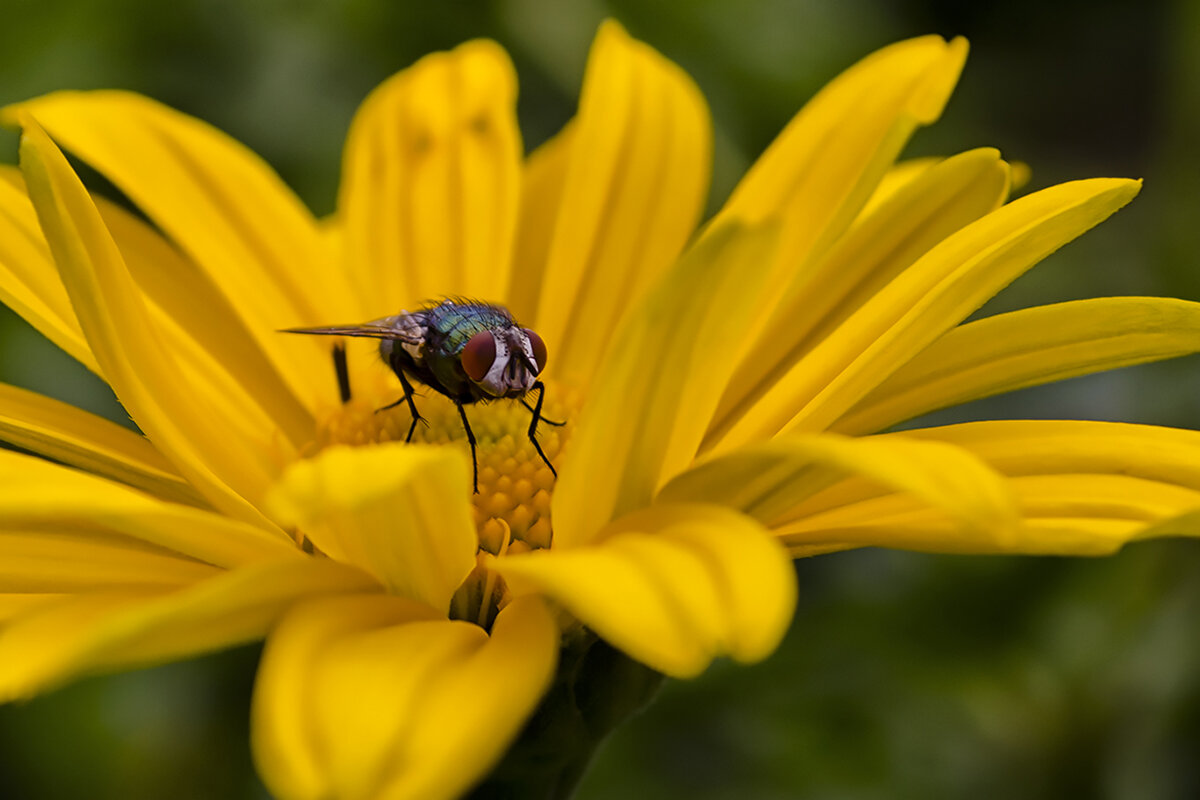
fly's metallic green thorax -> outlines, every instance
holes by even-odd
[[[380,340],[380,355],[396,374],[404,390],[404,396],[386,409],[406,402],[413,419],[406,440],[410,442],[417,424],[422,420],[413,399],[412,379],[449,398],[458,408],[474,458],[476,442],[463,406],[503,398],[519,399],[533,414],[528,437],[544,462],[554,471],[536,439],[545,386],[538,378],[546,363],[546,346],[535,332],[516,323],[508,309],[486,303],[457,299],[451,299],[362,324],[287,329],[294,333],[375,338]],[[343,402],[351,396],[344,348],[334,346],[334,360]],[[537,390],[536,405],[530,406],[524,396]]]
[[[528,380],[507,383],[487,380],[486,374],[472,377],[467,371],[473,351],[466,348],[473,342],[494,342],[498,357],[515,349],[525,349],[520,330],[506,308],[477,302],[448,300],[411,313],[402,312],[395,324],[411,329],[420,328],[421,343],[416,346],[400,340],[382,340],[380,350],[382,358],[395,369],[406,371],[418,380],[450,397],[472,402],[491,398],[522,395],[530,389],[538,371],[525,370]]]
[[[516,325],[510,313],[504,307],[472,302],[454,302],[448,301],[423,310],[428,326],[427,341],[437,352],[457,356],[475,334],[485,331],[508,329]]]

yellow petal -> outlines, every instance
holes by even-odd
[[[1045,553],[1092,555],[1112,552],[1129,540],[1160,535],[1196,535],[1183,523],[1173,529],[1169,522],[1200,507],[1200,433],[1170,428],[1084,421],[996,421],[905,431],[902,437],[948,443],[972,452],[993,469],[1009,477],[1008,484],[1019,506],[1024,525],[1010,539],[965,538],[951,531],[944,515],[933,514],[906,496],[891,494],[877,485],[853,478],[811,497],[795,509],[793,520],[775,527],[792,549],[837,543],[843,546],[875,545],[941,552],[976,553]]]
[[[1014,192],[1022,189],[1030,182],[1032,175],[1032,168],[1026,163],[1013,161],[1012,166],[1011,188]]]
[[[145,438],[128,429],[59,401],[8,385],[0,384],[0,439],[72,466],[128,484],[164,499],[201,506],[204,501]]]
[[[0,167],[0,300],[55,344],[90,370],[99,374],[99,367],[83,335],[38,224],[36,213],[24,188],[24,181],[14,167]]]
[[[247,388],[262,388],[261,372],[268,373],[271,366],[261,363],[244,375],[252,380],[248,387],[230,377],[221,358],[254,350],[239,340],[224,352],[208,353],[198,343],[213,338],[212,330],[229,328],[217,309],[206,303],[207,296],[188,283],[178,266],[185,266],[177,254],[148,227],[107,203],[106,220],[119,223],[117,241],[124,254],[131,256],[138,275],[155,288],[178,281],[187,292],[179,296],[180,302],[166,310],[151,306],[152,315],[159,324],[163,341],[182,371],[189,374],[189,383],[210,387],[210,404],[220,406],[227,421],[238,420],[239,427],[265,442],[269,441],[276,423],[288,424],[292,440],[306,441],[311,437],[312,419],[291,397],[291,404],[276,404],[267,409],[258,409],[258,398],[247,393]],[[26,260],[22,267],[31,286],[37,285],[38,297],[46,296],[52,300],[61,293],[66,315],[43,331],[53,337],[60,326],[68,330],[66,342],[59,341],[90,365],[95,358],[85,341],[80,354],[70,342],[82,337],[75,314],[55,268],[20,177],[5,173],[0,185],[0,196],[7,200],[0,218],[18,226],[11,232],[14,240],[28,244],[21,254]],[[182,310],[191,311],[177,321],[170,313]],[[161,301],[161,291],[149,299]]]
[[[251,418],[253,409],[264,408],[248,427],[266,430],[280,427],[296,447],[311,439],[312,419],[267,359],[223,296],[182,256],[146,224],[111,203],[100,201],[99,210],[140,289],[144,291],[170,350],[177,354],[181,369],[193,372],[197,380],[214,385],[215,393],[229,413]],[[15,309],[52,340],[99,374],[99,370],[54,264],[21,175],[11,168],[0,169],[0,235],[0,296],[6,291]]]
[[[296,527],[323,552],[338,560],[358,566],[375,577],[392,592],[419,601],[446,613],[452,594],[474,567],[478,542],[466,490],[470,486],[462,453],[452,448],[394,444],[366,448],[335,447],[324,450],[315,458],[293,464],[268,496],[268,507],[281,524]]]
[[[572,125],[568,124],[562,131],[536,149],[527,159],[522,176],[521,204],[516,237],[514,263],[507,292],[503,295],[515,318],[528,325],[535,325],[539,299],[549,263],[549,255],[571,155],[571,135]]]
[[[23,319],[55,345],[95,374],[103,378],[98,365],[74,319],[67,320],[57,315],[25,286],[15,279],[4,264],[0,262],[0,302]],[[4,232],[0,227],[0,237]]]
[[[260,771],[273,793],[284,800],[336,797],[345,800],[453,798],[461,795],[499,759],[535,707],[553,675],[559,635],[548,612],[536,598],[520,598],[500,612],[490,636],[474,625],[434,618],[431,609],[397,597],[340,597],[297,607],[269,638],[259,673],[252,714],[254,755]]]
[[[839,327],[785,373],[770,391],[738,420],[718,445],[721,449],[770,436],[781,430],[822,430],[915,355],[1035,263],[1112,214],[1132,198],[1140,186],[1139,182],[1116,179],[1096,179],[1063,184],[1023,197],[972,223],[938,245],[866,302]]]
[[[663,488],[661,502],[707,502],[730,506],[773,528],[800,514],[798,510],[815,494],[850,474],[881,490],[908,492],[920,501],[948,514],[962,526],[965,535],[1003,540],[1017,523],[1016,505],[1002,477],[979,458],[961,448],[940,442],[911,440],[900,436],[853,439],[831,435],[790,435],[714,458],[684,473]]]
[[[507,285],[519,199],[521,142],[515,119],[516,77],[511,63],[501,47],[490,41],[471,41],[448,53],[431,54],[382,84],[367,98],[355,118],[346,144],[338,211],[344,226],[347,270],[359,287],[367,319],[394,314],[403,306],[443,296],[462,294],[498,302]]]
[[[909,159],[897,162],[883,175],[868,201],[859,213],[859,219],[870,214],[886,201],[893,197],[896,192],[924,173],[930,168],[942,162],[942,158],[934,156]]]
[[[592,374],[620,319],[635,298],[671,265],[694,230],[706,198],[711,166],[711,125],[705,100],[687,75],[648,46],[630,38],[617,23],[609,21],[601,27],[590,54],[578,112],[569,140],[570,153],[545,268],[534,267],[543,274],[536,326],[549,348],[551,369],[558,376],[585,382]]]
[[[714,425],[707,438],[713,442],[726,431],[793,366],[873,296],[942,240],[998,207],[1007,195],[1009,169],[994,149],[980,149],[954,156],[924,170],[854,225],[798,282],[793,282],[756,338],[744,350],[747,354],[723,394]]]
[[[1041,475],[1017,477],[1012,480],[1021,502],[1023,513],[1042,526],[1036,542],[1043,552],[1088,555],[1113,553],[1128,540],[1141,537],[1140,532],[1151,525],[1200,510],[1200,492],[1170,484],[1122,475]],[[1098,536],[1094,529],[1073,530],[1072,520],[1125,524],[1124,529],[1111,529],[1108,537]]]
[[[120,251],[132,277],[145,296],[182,357],[185,349],[197,354],[186,361],[204,361],[204,380],[222,382],[220,393],[244,408],[251,405],[262,410],[264,416],[254,421],[265,429],[277,427],[297,448],[311,441],[314,420],[236,310],[211,280],[148,225],[113,203],[97,199],[97,208]],[[325,367],[325,363],[317,362],[315,367]]]
[[[52,593],[94,591],[104,589],[124,591],[146,589],[177,588],[220,574],[218,568],[121,536],[110,535],[80,526],[67,528],[61,523],[38,532],[13,532],[13,526],[7,523],[0,525],[0,585],[7,592]]]
[[[0,259],[16,278],[52,310],[55,315],[65,320],[73,320],[74,316],[68,295],[57,275],[50,252],[39,227],[36,212],[28,197],[20,171],[13,165],[1,165],[0,170],[0,224],[4,225],[5,236],[0,241]]]
[[[1006,475],[1068,475],[1103,474],[1125,475],[1200,490],[1200,431],[1122,423],[1083,421],[1017,420],[980,422],[904,431],[903,436],[948,442],[969,450]]]
[[[718,401],[710,387],[722,385],[731,371],[733,359],[741,343],[738,335],[757,307],[776,232],[772,227],[749,229],[730,224],[711,234],[686,254],[628,317],[601,367],[571,439],[569,455],[552,497],[556,548],[587,542],[607,521],[648,503],[659,486],[691,461]]]
[[[362,309],[353,302],[344,275],[325,260],[314,219],[271,169],[246,148],[205,123],[127,91],[59,92],[3,109],[0,118],[12,125],[23,112],[33,115],[62,144],[111,180],[221,288],[261,347],[284,372],[291,387],[305,399],[319,394],[331,380],[323,373],[318,377],[305,366],[321,349],[315,343],[276,334],[280,328],[358,318]]]
[[[90,593],[34,605],[31,611],[10,622],[0,633],[0,699],[9,700],[28,697],[58,685],[77,675],[121,668],[144,666],[236,645],[262,637],[277,618],[299,599],[324,594],[363,592],[374,585],[362,572],[326,559],[290,558],[280,561],[245,566],[181,590],[163,593],[132,589],[116,592]]]
[[[885,201],[891,198],[901,188],[933,166],[944,160],[937,156],[913,158],[897,162],[883,177],[860,214],[860,218],[871,213]],[[1031,178],[1030,166],[1022,162],[1010,162],[1009,167],[1010,176],[1009,183],[1009,190],[1014,191],[1024,187]]]
[[[1200,510],[1191,510],[1165,518],[1148,526],[1140,527],[1129,540],[1138,540],[1154,538],[1187,536],[1188,537],[1200,537]]]
[[[1121,475],[1200,491],[1200,471],[1194,467],[1200,457],[1200,433],[1180,429],[1090,421],[1019,420],[979,422],[912,430],[868,438],[884,442],[896,438],[945,443],[967,450],[999,473],[1012,477],[1055,475],[1092,476]],[[848,505],[889,493],[879,485],[851,478],[801,503],[793,514],[798,517]]]
[[[943,553],[980,554],[1108,555],[1129,541],[1155,535],[1198,535],[1196,530],[1157,529],[1157,524],[1200,509],[1200,492],[1138,478],[1115,475],[1037,475],[1012,478],[1007,482],[1020,508],[1023,524],[1002,540],[986,537],[964,537],[945,516],[914,505],[910,498],[894,495],[870,498],[778,526],[774,531],[790,548],[835,545],[837,550],[850,546],[873,546]]]
[[[455,659],[428,687],[421,704],[426,704],[426,718],[407,728],[415,770],[395,769],[383,794],[389,799],[412,798],[456,797],[489,770],[502,757],[536,707],[554,677],[559,647],[559,632],[552,616],[539,598],[518,598],[500,611],[487,642],[473,651],[467,659]]]
[[[21,532],[46,529],[52,531],[100,531],[123,536],[218,566],[229,567],[265,560],[299,555],[291,540],[276,529],[275,533],[200,509],[161,501],[124,486],[30,456],[0,450],[0,484],[6,488],[0,495],[0,531]]]
[[[872,53],[834,79],[806,104],[748,172],[729,199],[725,212],[752,218],[774,215],[786,204],[810,195],[808,202],[826,218],[837,211],[826,208],[816,197],[843,198],[857,189],[863,202],[917,126],[933,122],[941,113],[961,71],[967,53],[967,42],[960,38],[948,43],[939,36],[930,35],[896,43]],[[875,179],[866,187],[856,187],[853,178],[872,171]],[[804,187],[795,185],[798,179],[804,181]],[[827,191],[813,192],[822,185]]]
[[[213,410],[222,405],[220,398],[208,397],[179,379],[179,367],[167,351],[113,241],[90,198],[61,153],[37,125],[28,120],[21,143],[21,159],[34,203],[84,331],[117,397],[154,443],[214,506],[235,517],[267,524],[245,497],[260,498],[276,468],[269,453],[238,437]]]
[[[832,81],[798,113],[743,178],[716,219],[739,218],[751,221],[772,217],[782,218],[782,236],[769,282],[789,293],[807,277],[807,264],[820,255],[849,227],[917,126],[932,122],[939,116],[959,76],[967,51],[966,41],[960,38],[948,43],[939,36],[926,36],[888,46],[865,58]]]
[[[34,594],[16,593],[12,594],[0,593],[0,623],[4,623],[29,612],[40,605],[61,599],[64,595],[56,594]]]
[[[258,770],[275,796],[284,800],[334,797],[326,740],[328,736],[315,712],[319,661],[330,654],[332,645],[348,637],[360,637],[374,632],[400,630],[416,631],[418,637],[434,623],[444,620],[436,610],[411,600],[378,593],[316,600],[298,604],[273,630],[264,649],[257,676],[252,708],[252,746]],[[372,720],[373,725],[401,722],[381,713]],[[411,657],[422,660],[432,648],[414,647]],[[386,663],[385,667],[405,671],[409,660],[403,657],[394,665]],[[356,730],[351,740],[360,744],[363,739]],[[426,636],[427,641],[437,643],[436,633]],[[333,733],[330,744],[337,746],[337,732]],[[345,691],[346,687],[334,687],[323,691]],[[368,659],[363,671],[374,665]],[[464,630],[455,626],[453,634]]]
[[[992,395],[1110,369],[1179,356],[1200,351],[1200,304],[1175,299],[1122,297],[1091,299],[1020,310],[983,319],[952,329],[893,374],[833,425],[833,429],[854,434],[877,431],[927,412]]]
[[[786,553],[757,523],[745,516],[718,506],[662,504],[615,521],[591,546],[561,551],[556,549],[498,559],[494,567],[520,590],[534,589],[553,599],[607,641],[640,662],[674,677],[691,677],[703,671],[714,657],[728,655],[741,662],[760,661],[772,652],[784,634],[793,613],[796,595],[795,576]]]

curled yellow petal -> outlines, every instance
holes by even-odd
[[[295,528],[331,558],[359,566],[392,591],[446,612],[454,591],[474,567],[478,542],[466,491],[470,484],[462,455],[455,449],[393,444],[367,448],[334,447],[312,459],[294,463],[268,495],[267,508],[282,525]]]
[[[553,550],[499,559],[494,567],[522,590],[535,590],[555,600],[615,647],[655,669],[677,677],[691,677],[704,670],[714,657],[726,655],[748,663],[768,656],[782,638],[793,613],[796,589],[794,573],[786,553],[757,523],[742,514],[715,506],[664,504],[619,519],[591,545],[567,550]]]
[[[394,626],[442,621],[436,610],[411,600],[380,593],[358,594],[300,603],[276,627],[265,646],[256,682],[252,708],[252,745],[257,768],[275,796],[289,800],[334,797],[324,730],[315,712],[319,660],[329,652],[330,645],[339,639]],[[380,714],[376,722],[399,724],[399,720]],[[411,626],[418,638],[426,626]],[[415,646],[413,656],[421,658],[424,650]],[[402,659],[389,667],[404,667],[406,659]],[[336,686],[324,691],[338,691]],[[363,670],[372,666],[369,660]]]
[[[259,672],[252,715],[254,753],[260,772],[276,796],[289,800],[336,797],[345,800],[418,800],[459,797],[500,758],[536,705],[553,675],[559,636],[550,614],[536,598],[520,598],[500,612],[490,636],[474,625],[437,618],[429,607],[396,597],[362,596],[331,599],[298,606],[270,637]]]
[[[410,772],[395,768],[384,795],[393,800],[458,796],[502,757],[536,706],[554,676],[559,647],[559,631],[550,612],[539,598],[517,598],[499,613],[486,644],[475,650],[469,657],[450,664],[427,688],[427,716],[420,727],[410,727],[409,738],[416,768]]]

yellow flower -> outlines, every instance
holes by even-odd
[[[1137,537],[1195,533],[1200,493],[1200,433],[1096,422],[986,422],[868,436],[935,408],[1070,376],[1196,351],[1200,306],[1161,298],[1114,298],[1065,303],[958,324],[1015,277],[1131,200],[1139,184],[1114,178],[1066,183],[1009,202],[1012,168],[987,148],[941,160],[894,163],[912,131],[938,117],[964,62],[966,43],[925,36],[882,49],[837,78],[797,115],[712,220],[696,231],[708,186],[711,129],[703,97],[679,69],[611,23],[602,27],[591,54],[577,117],[555,138],[523,161],[511,64],[495,44],[479,41],[425,59],[385,83],[366,100],[349,133],[337,214],[319,224],[259,159],[205,124],[126,92],[57,93],[4,110],[22,128],[21,169],[0,172],[0,299],[108,383],[146,437],[16,387],[0,387],[0,436],[61,463],[1,452],[0,535],[0,698],[25,698],[83,673],[149,664],[267,636],[253,709],[255,759],[268,785],[280,797],[455,797],[500,760],[555,678],[558,657],[594,633],[635,659],[671,676],[694,676],[720,655],[751,662],[773,651],[790,618],[796,587],[788,558],[868,545],[951,552],[1106,553]],[[341,403],[326,339],[279,335],[279,328],[364,322],[445,294],[502,302],[549,344],[546,417],[538,435],[559,476],[556,481],[525,437],[530,413],[514,401],[468,407],[479,440],[480,493],[471,495],[471,466],[456,408],[433,393],[419,399],[430,426],[406,446],[407,409],[373,412],[401,397],[398,382],[364,347],[349,351],[351,400]],[[84,190],[51,137],[120,187],[152,224]]]

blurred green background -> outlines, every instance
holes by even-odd
[[[425,53],[480,35],[496,38],[512,53],[522,79],[520,114],[529,148],[551,135],[572,112],[590,39],[599,20],[612,15],[693,74],[711,102],[718,133],[714,203],[810,94],[851,62],[889,41],[929,32],[970,37],[973,54],[943,121],[918,135],[910,154],[949,153],[989,144],[1033,166],[1033,188],[1083,176],[1141,176],[1147,185],[1133,205],[1014,284],[983,313],[1088,296],[1155,293],[1200,300],[1200,6],[1197,2],[874,0],[613,1],[509,0],[470,2],[151,0],[4,1],[0,36],[0,103],[56,89],[116,87],[138,90],[215,123],[265,156],[318,213],[332,209],[343,135],[356,104],[375,84]],[[615,736],[599,756],[579,795],[586,800],[632,796],[708,798],[1200,798],[1200,542],[1170,541],[1137,545],[1107,560],[937,557],[873,550],[799,562],[801,600],[790,636],[774,658],[751,669],[719,664],[697,681],[669,684],[656,704]],[[0,707],[0,798],[252,798],[266,796],[249,763],[246,720],[257,647],[181,664],[82,682],[27,704]],[[1126,420],[1200,428],[1200,360],[1192,358],[1027,391],[938,415],[938,422],[988,417],[1058,417]],[[123,413],[104,387],[6,311],[0,318],[0,378],[120,419]],[[15,137],[0,142],[15,162]]]

